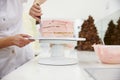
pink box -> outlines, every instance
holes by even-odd
[[[118,45],[93,45],[95,52],[99,58],[102,63],[116,64],[119,64],[120,62],[120,46]]]

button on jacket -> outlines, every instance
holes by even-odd
[[[22,7],[24,1],[25,3],[25,0],[0,0],[0,38],[1,38],[17,34],[24,33],[22,27]],[[0,78],[4,76],[15,69],[23,64],[29,60],[33,57],[33,53],[31,48],[30,45],[28,45],[22,48],[20,48],[16,46],[12,46],[0,49]]]

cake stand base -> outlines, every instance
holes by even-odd
[[[60,66],[73,65],[77,64],[78,62],[78,60],[73,58],[69,58],[61,57],[50,57],[48,58],[40,58],[39,60],[39,64],[47,65]]]

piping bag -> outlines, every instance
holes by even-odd
[[[39,7],[47,0],[35,0],[34,3],[34,5],[38,5]],[[41,22],[42,21],[37,21],[36,20],[36,25],[39,30],[41,26]],[[25,39],[34,40],[37,38],[35,37],[32,37],[28,38]],[[41,16],[37,16],[39,19],[40,17],[40,20],[42,19],[41,18]],[[38,35],[38,36],[42,36],[40,35],[42,34]]]
[[[41,6],[46,0],[35,0],[34,4],[39,5],[37,6]],[[41,27],[41,23],[37,21],[36,22],[37,28],[40,28]],[[39,16],[37,17],[41,19],[41,16]],[[39,36],[40,36],[40,35],[39,34]]]

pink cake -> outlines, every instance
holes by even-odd
[[[73,22],[72,21],[58,20],[45,20],[41,22],[42,26],[41,25],[40,32],[42,37],[73,37],[73,30],[74,32],[73,27]]]

